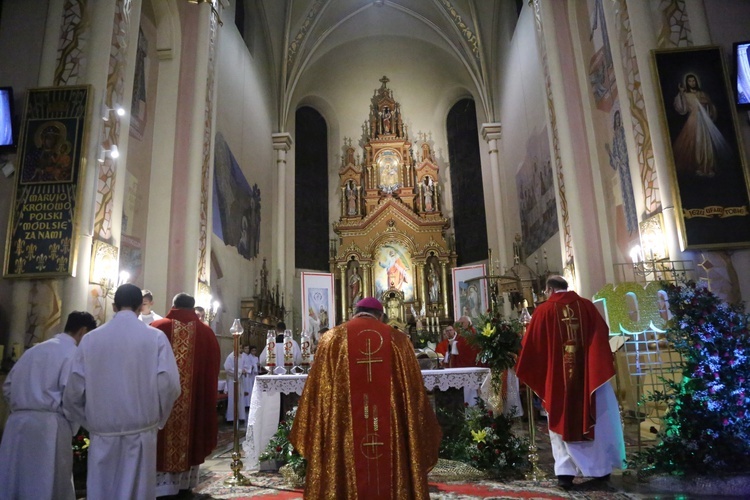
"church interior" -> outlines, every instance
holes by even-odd
[[[267,332],[284,320],[296,338],[348,321],[358,300],[374,296],[382,302],[391,325],[416,337],[426,332],[433,341],[462,315],[477,319],[490,309],[510,318],[544,300],[545,278],[559,273],[580,296],[595,300],[613,334],[663,349],[659,363],[677,362],[659,335],[670,318],[661,283],[694,280],[733,305],[750,299],[750,104],[740,104],[743,80],[750,96],[750,58],[735,46],[750,39],[750,3],[742,0],[58,0],[0,0],[0,90],[7,93],[9,143],[0,146],[0,234],[6,235],[0,284],[0,379],[25,350],[57,334],[71,310],[89,310],[101,325],[112,318],[113,291],[124,281],[152,291],[155,312],[166,314],[176,293],[187,292],[205,309],[225,359],[235,346],[230,328],[238,317],[244,328],[242,343],[263,347]],[[642,388],[631,383],[632,355],[615,340],[621,409],[635,411]],[[711,139],[685,138],[699,114],[678,104],[697,83],[708,101],[701,110]]]

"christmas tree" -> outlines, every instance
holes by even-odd
[[[723,302],[706,288],[692,283],[681,285],[665,285],[673,318],[668,327],[667,338],[683,358],[681,382],[665,381],[669,390],[648,395],[647,400],[665,404],[668,409],[659,435],[660,443],[636,455],[631,463],[644,473],[695,474],[733,473],[750,470],[750,392],[748,388],[750,373],[748,318],[741,306],[732,306]]]

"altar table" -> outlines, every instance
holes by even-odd
[[[301,395],[307,378],[306,373],[296,375],[262,375],[256,376],[251,399],[245,440],[243,444],[244,456],[243,462],[245,471],[259,470],[259,456],[265,449],[268,443],[278,427],[279,421],[280,393],[288,394],[296,393]],[[488,368],[471,367],[433,370],[422,370],[425,388],[429,390],[438,389],[444,391],[450,388],[466,388],[479,390],[484,400],[490,373]]]

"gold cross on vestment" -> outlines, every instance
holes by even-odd
[[[384,359],[380,358],[373,358],[372,355],[374,352],[371,348],[371,339],[366,339],[367,350],[363,354],[367,355],[367,359],[356,360],[357,364],[367,364],[367,381],[372,383],[372,363],[382,363]]]
[[[563,315],[564,317],[561,321],[566,324],[567,335],[569,339],[575,339],[577,335],[576,336],[576,331],[579,329],[580,325],[579,319],[575,315],[573,310],[570,306],[566,305],[562,310]]]
[[[365,449],[364,456],[368,459],[376,459],[380,457],[377,447],[385,445],[384,443],[377,440],[377,435],[369,435],[366,441],[362,443],[362,447],[370,447]]]

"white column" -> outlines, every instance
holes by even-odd
[[[285,237],[287,229],[286,207],[287,201],[286,165],[287,163],[286,155],[293,143],[290,133],[272,133],[273,147],[276,152],[277,174],[277,218],[278,224],[276,234],[276,258],[275,266],[281,276],[282,284],[281,282],[282,290],[285,291],[287,279],[286,278],[285,266],[287,254],[286,249],[286,241]]]
[[[677,260],[690,257],[682,254],[678,227],[679,207],[675,207],[673,192],[675,188],[673,184],[669,156],[669,147],[665,141],[666,136],[663,132],[663,128],[658,119],[661,113],[660,92],[651,64],[651,50],[657,47],[657,40],[648,5],[644,5],[638,2],[628,2],[628,12],[640,75],[642,92],[649,124],[655,165],[659,188],[659,197],[661,202],[665,236],[671,260]]]
[[[504,205],[504,198],[501,191],[499,155],[499,143],[502,133],[502,127],[500,123],[483,123],[481,130],[483,139],[488,143],[489,151],[491,177],[494,207],[494,216],[497,226],[497,245],[498,257],[502,267],[511,265],[508,259],[506,240],[505,236]]]
[[[491,176],[496,225],[498,258],[500,263],[500,268],[510,267],[513,263],[509,261],[505,233],[505,223],[504,216],[507,211],[507,207],[505,207],[505,198],[502,194],[501,189],[499,154],[499,147],[502,134],[502,127],[500,123],[484,123],[481,130],[483,138],[488,144],[489,151]],[[503,312],[506,317],[510,316],[511,307],[509,298],[504,295],[503,308]],[[488,262],[487,274],[492,274],[492,263]]]

